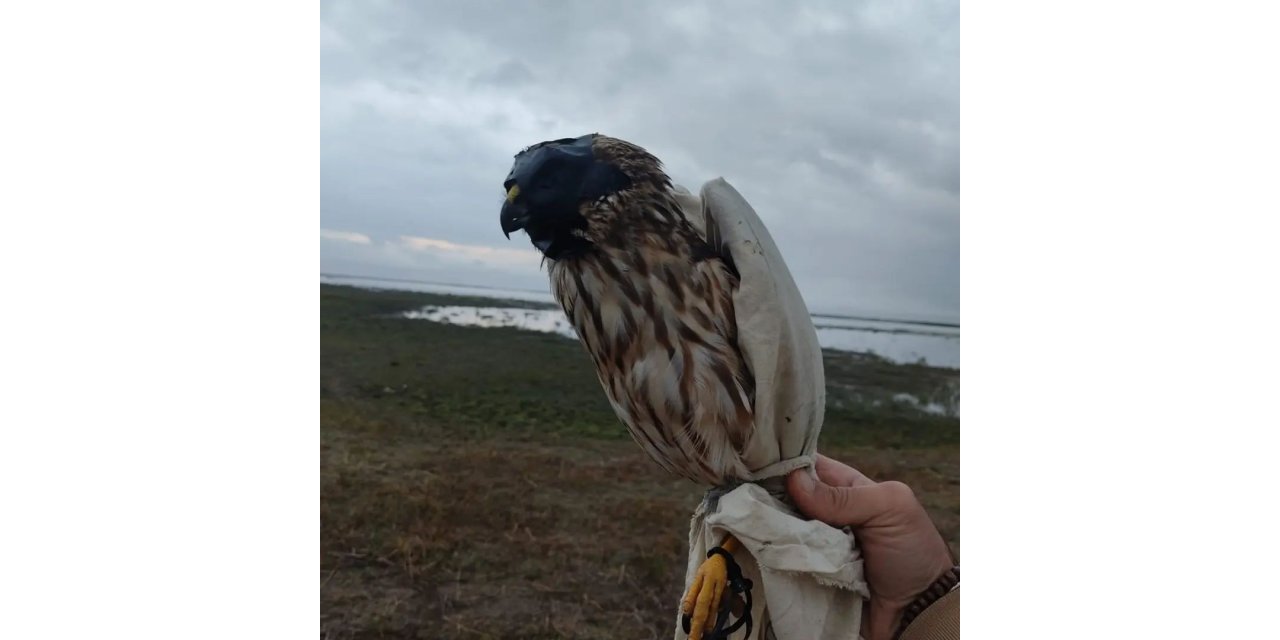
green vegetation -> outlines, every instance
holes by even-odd
[[[558,336],[510,329],[483,329],[404,319],[398,313],[430,304],[494,306],[494,300],[321,285],[321,569],[322,635],[331,638],[398,637],[462,638],[669,637],[685,569],[688,518],[703,488],[666,475],[642,454],[613,415],[580,344]],[[870,357],[829,351],[826,355],[828,410],[820,450],[853,463],[877,479],[900,479],[914,487],[957,553],[959,546],[959,419],[928,414],[894,397],[906,393],[921,402],[948,402],[958,387],[958,371],[894,364]],[[545,308],[539,303],[503,301],[502,306]]]

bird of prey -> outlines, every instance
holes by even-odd
[[[663,468],[699,483],[720,486],[749,479],[740,455],[752,432],[754,397],[751,373],[739,347],[733,297],[740,276],[712,221],[691,219],[679,204],[676,191],[658,159],[636,144],[596,134],[539,143],[520,151],[503,185],[507,196],[499,218],[505,235],[523,229],[544,258],[554,295],[575,328],[592,360],[610,404],[635,441]],[[720,545],[725,553],[711,555],[698,571],[680,606],[691,638],[697,640],[731,603],[729,583],[736,568],[730,557],[741,545],[730,535]]]

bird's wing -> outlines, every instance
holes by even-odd
[[[675,191],[683,215],[705,243],[701,250],[708,252],[700,257],[712,259],[704,262],[705,274],[714,291],[717,285],[725,287],[728,297],[726,304],[728,315],[724,320],[730,324],[725,333],[731,340],[735,358],[737,362],[735,377],[738,383],[738,391],[748,399],[747,406],[748,410],[754,409],[754,383],[749,365],[743,356],[741,346],[737,342],[738,336],[734,296],[740,283],[740,275],[735,264],[734,257],[715,211],[704,198],[692,194],[678,186]],[[735,445],[741,446],[745,438],[749,436],[750,424],[743,424],[741,432],[734,434]],[[728,273],[724,275],[717,274],[715,264],[723,264]]]
[[[681,206],[681,213],[699,235],[706,242],[706,249],[710,251],[713,256],[723,261],[735,276],[739,276],[732,253],[726,243],[724,235],[721,230],[718,222],[710,207],[707,207],[700,197],[692,195],[684,187],[676,186],[674,190],[677,200]]]

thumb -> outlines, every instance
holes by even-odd
[[[791,473],[787,479],[788,493],[800,511],[807,516],[837,527],[842,526],[860,527],[889,510],[889,505],[881,485],[875,484],[846,487],[833,487],[820,481],[810,469],[799,469]]]

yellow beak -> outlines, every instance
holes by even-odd
[[[513,202],[518,197],[520,189],[518,185],[512,185],[508,191],[506,195],[506,200],[508,203]]]

